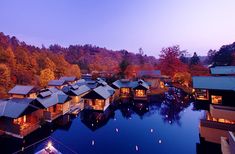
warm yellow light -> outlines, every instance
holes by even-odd
[[[50,149],[53,147],[52,144],[52,142],[50,140],[47,145],[47,148]]]

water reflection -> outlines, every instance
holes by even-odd
[[[149,146],[149,152],[152,153],[159,152],[165,152],[160,149],[170,150],[166,147],[168,137],[170,138],[168,141],[170,146],[173,142],[171,138],[173,137],[167,133],[177,133],[176,128],[168,127],[177,124],[176,126],[180,126],[184,110],[190,106],[190,97],[181,91],[175,88],[170,88],[169,92],[161,95],[152,96],[149,102],[141,101],[116,102],[109,106],[109,108],[104,112],[99,112],[87,110],[83,110],[77,117],[67,115],[58,119],[53,123],[45,125],[40,129],[27,137],[22,141],[14,141],[6,137],[0,139],[0,148],[5,150],[4,153],[11,153],[24,147],[48,137],[54,137],[63,142],[67,146],[80,153],[86,153],[91,145],[91,141],[95,140],[95,148],[99,147],[99,139],[105,143],[109,143],[109,141],[116,137],[116,140],[112,140],[117,144],[111,143],[109,147],[103,148],[107,151],[100,151],[100,153],[105,153],[109,150],[115,148],[118,144],[121,148],[113,152],[119,153],[117,151],[124,153],[128,151],[126,145],[122,145],[122,142],[132,131],[135,135],[127,139],[130,144],[138,138],[146,145],[142,145],[140,149],[138,147],[138,153],[145,153],[141,150]],[[159,137],[155,135],[157,131],[157,135],[161,134],[166,137],[162,143]],[[41,149],[43,143],[31,148],[35,149]],[[131,129],[134,123],[140,128],[136,130]],[[145,136],[147,134],[143,130],[149,131],[151,135]],[[135,119],[127,123],[127,119],[131,119],[131,118]],[[155,148],[156,144],[161,145],[161,147]],[[190,130],[191,125],[185,125],[190,128],[186,128]],[[110,128],[116,131],[109,132]],[[116,123],[110,122],[112,118]],[[185,150],[182,146],[180,152]],[[185,142],[181,138],[179,142]],[[172,132],[167,132],[165,129],[167,129]],[[134,148],[137,143],[133,143]],[[10,143],[13,147],[9,148]],[[188,121],[182,121],[184,124]],[[92,151],[88,151],[91,153],[96,153]],[[110,124],[108,128],[106,124]],[[153,143],[149,142],[153,139]],[[133,150],[133,146],[129,148]],[[87,131],[87,129],[91,130],[93,131]],[[102,132],[106,132],[105,133],[101,135]],[[193,138],[192,140],[198,140]]]

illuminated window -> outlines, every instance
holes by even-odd
[[[130,93],[130,89],[128,88],[121,88],[121,93],[124,94],[129,94]]]
[[[195,91],[197,100],[209,100],[208,93],[208,91],[203,89],[196,89]]]
[[[136,96],[141,97],[145,96],[145,90],[136,89],[135,92]]]
[[[222,102],[222,96],[218,96],[212,95],[211,97],[213,105],[214,104],[221,104]]]
[[[19,124],[20,125],[24,123],[26,123],[27,120],[26,115],[23,116],[16,119],[14,119],[13,123],[15,124]]]

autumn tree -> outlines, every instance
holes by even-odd
[[[55,79],[54,73],[51,69],[47,68],[43,70],[42,70],[40,74],[40,86],[45,87],[48,83],[49,81]]]
[[[82,77],[81,76],[80,67],[78,65],[74,64],[75,65],[71,65],[71,66],[68,70],[67,68],[66,75],[69,76],[76,76],[78,78]]]
[[[124,78],[125,76],[125,71],[129,64],[129,62],[125,59],[123,59],[119,65],[120,71],[119,73],[121,78]]]
[[[11,74],[8,66],[4,64],[0,64],[0,94],[2,97],[6,96],[7,92],[11,86]]]
[[[180,51],[180,47],[178,45],[174,46],[165,48],[164,47],[160,53],[159,57],[160,57],[159,61],[160,61],[159,65],[160,71],[161,69],[162,74],[166,75],[174,77],[173,76],[174,74],[178,72],[183,72],[187,71],[187,65],[183,64],[180,60],[179,57],[181,52]]]
[[[189,85],[191,82],[191,74],[187,72],[177,72],[173,77],[173,81],[182,85],[185,85],[183,86],[189,87]]]

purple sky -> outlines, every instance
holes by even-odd
[[[222,45],[232,43],[235,39],[235,22],[234,18],[235,12],[235,0],[141,0],[50,0],[42,0],[38,1],[26,0],[1,0],[0,5],[0,30],[8,35],[14,35],[19,39],[28,43],[39,46],[43,43],[45,46],[56,43],[65,46],[72,44],[91,44],[115,50],[124,49],[133,52],[138,52],[139,47],[143,48],[145,53],[149,55],[158,56],[161,48],[177,44],[181,45],[181,49],[187,49],[190,54],[196,51],[200,55],[205,55],[209,49],[218,49]]]

